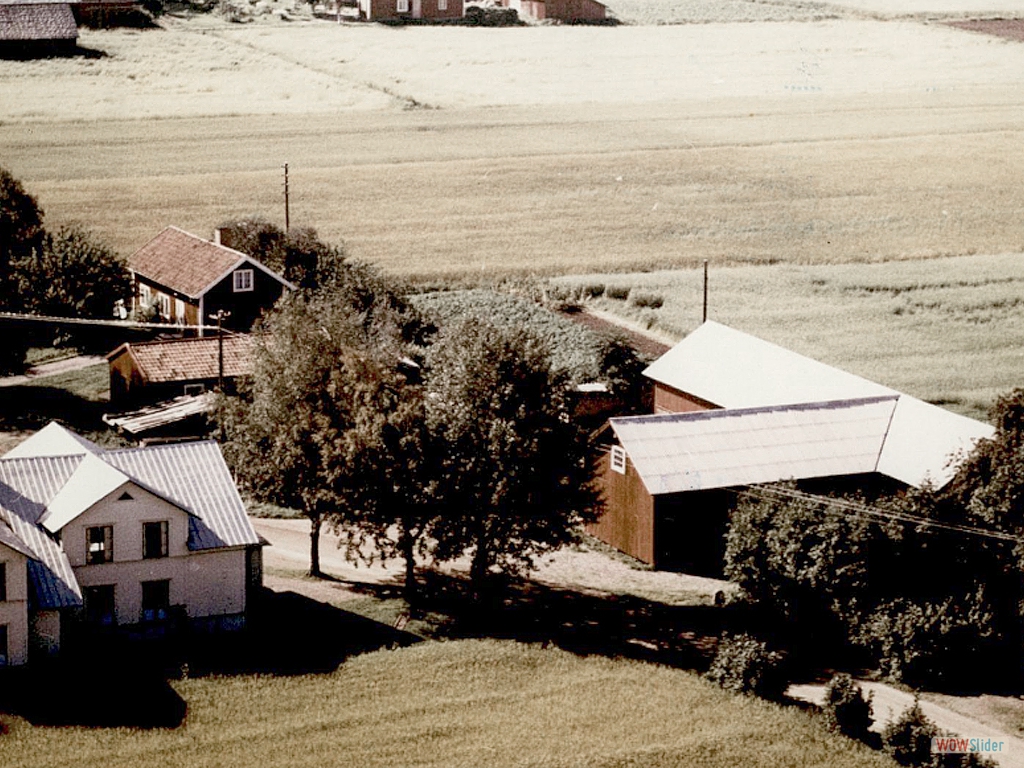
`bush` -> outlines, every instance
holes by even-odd
[[[825,690],[825,699],[823,705],[823,713],[827,726],[831,731],[841,733],[849,737],[866,741],[870,727],[873,722],[871,697],[865,698],[862,690],[848,674],[837,674],[829,682]]]
[[[934,737],[951,735],[942,732],[926,717],[920,707],[916,698],[914,704],[900,715],[898,719],[886,725],[882,733],[882,749],[901,765],[917,768],[996,768],[997,764],[990,758],[973,753],[959,754],[932,753],[931,744]]]
[[[520,23],[516,9],[476,5],[466,6],[464,18],[466,25],[495,27],[506,26],[514,26]]]
[[[719,642],[715,657],[705,677],[725,689],[736,693],[751,694],[768,699],[776,700],[781,698],[788,684],[783,667],[784,657],[781,653],[769,650],[767,644],[749,635],[724,636]]]
[[[580,294],[582,298],[586,299],[599,297],[605,293],[605,283],[591,283],[580,286]]]
[[[626,300],[629,296],[631,288],[627,286],[608,286],[605,290],[605,296],[612,299]]]
[[[630,300],[632,304],[638,307],[642,307],[652,309],[658,309],[662,307],[664,303],[664,297],[658,294],[647,292],[633,292],[630,296]]]

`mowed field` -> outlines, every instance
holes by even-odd
[[[922,3],[890,4],[885,18],[862,7],[805,3],[690,3],[622,6],[622,18],[652,23],[604,27],[545,26],[503,29],[340,25],[323,22],[231,25],[213,18],[162,20],[160,30],[82,31],[81,45],[103,56],[0,64],[0,160],[37,195],[51,223],[83,220],[118,250],[129,253],[170,223],[202,234],[232,217],[259,214],[283,222],[281,164],[291,164],[291,218],[395,274],[443,280],[514,272],[545,274],[690,266],[707,257],[714,263],[839,263],[1024,251],[1024,152],[1024,45],[943,24],[976,11],[974,0],[920,16]],[[989,12],[1016,14],[1021,0],[1004,0]],[[654,25],[664,20],[702,23]]]

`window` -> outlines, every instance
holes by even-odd
[[[398,13],[405,13],[409,12],[409,0],[397,0],[397,5],[396,9]]]
[[[112,562],[113,556],[112,526],[88,527],[86,532],[87,546],[87,563],[91,565]]]
[[[0,667],[8,666],[8,630],[7,625],[0,625]]]
[[[157,302],[160,316],[166,319],[169,319],[171,315],[171,308],[170,297],[163,294],[157,294]]]
[[[623,447],[617,445],[612,447],[611,452],[611,469],[621,474],[626,474],[626,453]]]
[[[139,287],[140,304],[145,307],[150,305],[151,298],[151,292],[149,286],[142,284]]]
[[[167,618],[170,605],[169,594],[169,580],[142,582],[142,621],[146,622],[161,621]]]
[[[233,272],[233,288],[234,292],[245,292],[253,290],[253,269],[240,269]]]
[[[0,602],[5,602],[7,599],[6,564],[7,563],[0,563]]]
[[[112,626],[116,624],[115,596],[115,585],[102,585],[98,586],[87,587],[83,590],[84,604],[87,621],[95,625],[104,626]]]
[[[201,383],[195,384],[188,384],[184,386],[184,395],[195,396],[204,394],[206,390],[205,385]]]
[[[185,303],[180,299],[175,299],[175,319],[178,324],[185,324]]]
[[[149,522],[143,523],[143,558],[148,559],[166,557],[168,556],[168,521],[162,521],[160,522]]]
[[[130,501],[134,498],[126,491],[121,494],[118,498],[118,501]]]
[[[448,5],[447,0],[438,0],[438,6],[437,6],[439,11],[445,11],[448,9]]]

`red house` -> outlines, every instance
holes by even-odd
[[[259,317],[273,306],[286,290],[293,290],[295,286],[250,256],[220,244],[218,235],[211,242],[172,226],[166,229],[129,257],[129,266],[134,279],[133,309],[154,308],[160,321],[182,325],[217,325],[216,315],[222,310],[231,314],[222,322],[225,328],[247,332]]]
[[[460,19],[464,16],[464,0],[358,0],[360,18],[369,21],[389,21],[418,20],[441,21]]]

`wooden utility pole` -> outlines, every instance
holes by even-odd
[[[708,317],[708,261],[706,258],[703,262],[703,274],[704,278],[703,289],[703,322],[706,322]]]
[[[231,313],[221,309],[213,316],[217,320],[218,342],[218,390],[223,392],[224,388],[224,375],[223,326],[222,327],[223,320],[229,317]]]
[[[287,233],[290,228],[289,192],[288,163],[284,163],[283,167],[284,171],[284,191],[285,213],[285,229]]]

